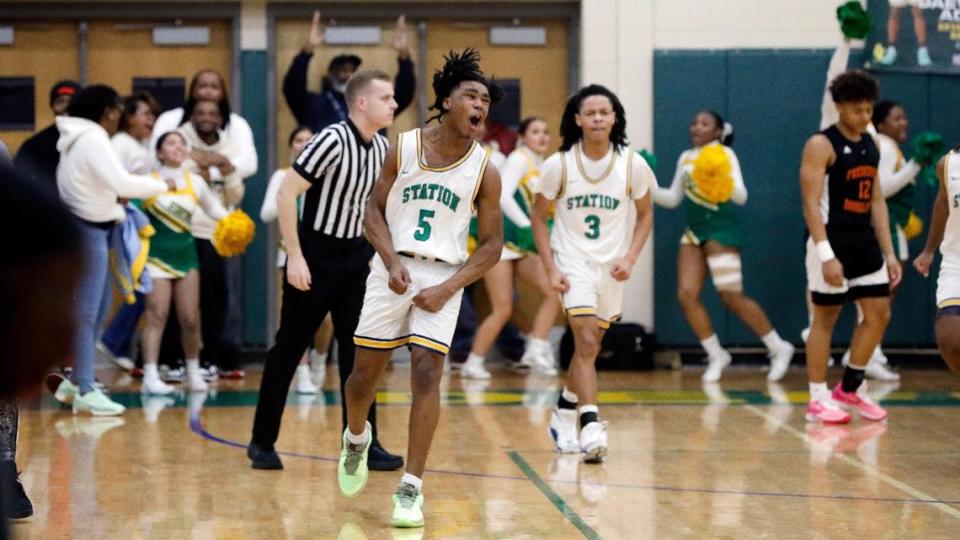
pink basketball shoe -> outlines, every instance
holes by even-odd
[[[832,392],[832,399],[849,409],[856,410],[862,418],[874,421],[879,421],[887,418],[887,411],[872,400],[868,395],[866,391],[866,382],[864,382],[856,392],[844,392],[842,388],[842,383],[837,385]]]
[[[845,411],[832,399],[825,395],[817,399],[812,398],[808,404],[806,415],[806,420],[810,422],[814,422],[818,421],[827,424],[844,424],[849,423],[851,419],[851,415]]]

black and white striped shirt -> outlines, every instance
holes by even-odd
[[[292,167],[299,175],[313,184],[304,195],[301,220],[301,236],[308,231],[315,231],[325,236],[343,239],[354,239],[362,236],[365,204],[383,164],[388,145],[388,139],[377,133],[371,142],[366,142],[354,124],[349,119],[329,126],[313,136],[296,159]]]

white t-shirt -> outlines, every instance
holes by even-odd
[[[246,120],[236,113],[231,113],[229,122],[226,127],[225,132],[235,150],[235,154],[229,157],[236,170],[237,175],[242,179],[249,177],[256,173],[258,166],[258,159],[251,128]],[[154,148],[159,137],[165,133],[176,130],[183,122],[184,108],[176,108],[162,113],[156,120],[150,142],[150,147]]]

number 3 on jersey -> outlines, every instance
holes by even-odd
[[[592,214],[586,216],[584,221],[588,228],[584,233],[586,238],[592,240],[599,238],[600,226],[600,220],[599,216]]]
[[[430,238],[432,230],[430,223],[426,220],[435,216],[435,211],[425,209],[421,209],[420,211],[418,223],[418,228],[414,233],[414,238],[418,241],[426,241]]]

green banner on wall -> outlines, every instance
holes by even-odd
[[[960,0],[868,0],[868,11],[872,22],[870,33],[867,38],[866,67],[876,70],[928,73],[960,73]]]

